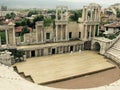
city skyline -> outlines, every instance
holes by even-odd
[[[8,7],[9,8],[42,8],[51,9],[55,9],[56,6],[61,5],[65,5],[69,7],[69,9],[77,9],[81,8],[85,5],[89,4],[90,3],[97,3],[101,5],[103,7],[108,7],[113,4],[118,3],[120,2],[120,1],[116,0],[114,0],[114,3],[113,0],[108,0],[110,1],[106,0],[49,0],[51,1],[47,0],[35,0],[37,1],[33,0],[1,0],[0,3],[0,5],[4,5]]]

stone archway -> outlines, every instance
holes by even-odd
[[[99,51],[100,54],[104,55],[106,51],[109,47],[111,43],[111,40],[107,39],[103,37],[97,37],[92,39],[91,49],[97,51]]]
[[[101,52],[100,51],[101,47],[99,43],[97,42],[96,41],[93,45],[93,50]]]

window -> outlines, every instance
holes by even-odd
[[[79,32],[79,38],[81,38],[81,32]]]
[[[108,27],[106,27],[106,31],[108,31]]]
[[[46,39],[50,39],[50,33],[46,33]]]
[[[69,32],[69,39],[73,38],[72,37],[72,32]]]

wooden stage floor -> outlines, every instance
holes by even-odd
[[[32,78],[35,83],[40,84],[51,82],[53,81],[60,80],[76,76],[79,76],[104,70],[109,69],[114,67],[116,66],[112,64],[108,62],[107,63],[107,59],[93,51],[82,51],[81,53],[79,52],[75,52],[71,54],[70,53],[66,54],[53,55],[51,56],[37,57],[28,59],[24,62],[18,63],[13,66],[17,66],[18,72],[24,72],[26,76],[29,75],[31,75]]]

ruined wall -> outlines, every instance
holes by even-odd
[[[69,24],[68,22],[68,38],[69,36],[69,32],[72,32],[72,38],[74,39],[79,38],[79,31],[80,33],[78,23],[74,22],[70,22]]]
[[[44,40],[45,42],[49,42],[53,41],[55,37],[54,32],[52,24],[51,26],[47,27],[44,28]],[[50,39],[45,38],[47,37],[46,34],[49,33],[50,33]]]

